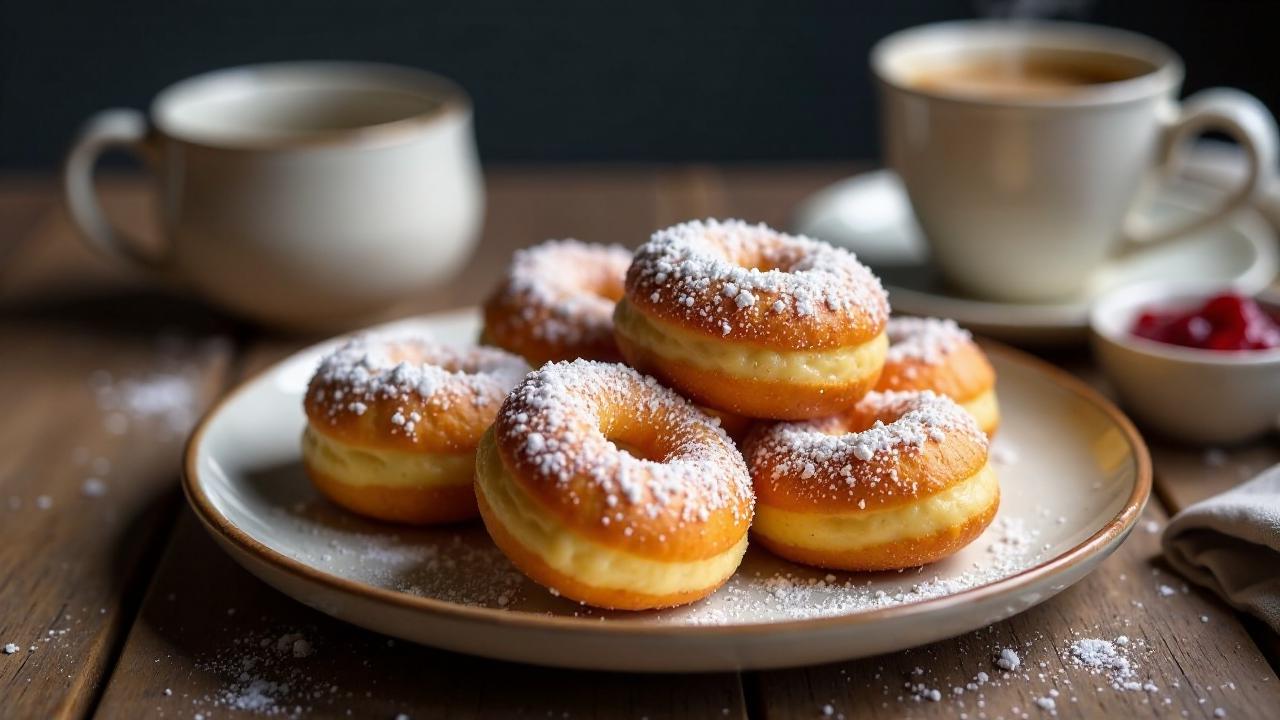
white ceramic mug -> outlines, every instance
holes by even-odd
[[[871,63],[882,93],[882,127],[888,164],[899,173],[938,267],[955,287],[974,296],[1006,301],[1046,301],[1076,296],[1107,257],[1148,247],[1206,227],[1250,201],[1274,176],[1278,142],[1275,121],[1259,101],[1240,91],[1222,88],[1203,91],[1180,104],[1176,99],[1183,77],[1183,63],[1171,49],[1149,38],[1124,31],[1072,23],[960,21],[918,27],[889,36],[872,49]],[[1242,144],[1250,166],[1247,178],[1217,207],[1179,227],[1139,227],[1133,211],[1145,182],[1176,170],[1177,150],[1188,140],[1206,131],[1224,132]],[[1028,51],[1104,56],[1133,63],[1144,70],[1122,80],[1086,85],[1057,94],[983,95],[919,83],[927,73],[984,55],[1015,58]]]
[[[483,209],[483,187],[475,145],[470,100],[454,83],[433,74],[394,66],[362,63],[306,62],[259,65],[217,71],[179,82],[158,94],[147,115],[132,109],[103,110],[88,121],[69,153],[63,180],[71,214],[91,246],[160,276],[188,285],[218,304],[263,322],[302,329],[338,328],[375,316],[406,295],[456,271],[468,257],[478,235]],[[159,199],[162,251],[151,255],[112,226],[97,202],[92,175],[99,154],[115,146],[138,153],[152,174]]]

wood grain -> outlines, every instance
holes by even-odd
[[[87,253],[77,242],[62,211],[49,201],[38,216],[0,224],[11,232],[26,226],[25,236],[5,238],[11,244],[0,291],[0,391],[6,410],[0,417],[0,642],[19,645],[18,653],[0,657],[0,714],[9,717],[80,717],[90,710],[138,605],[139,589],[151,571],[177,506],[176,459],[189,422],[222,388],[232,350],[225,327],[191,316],[189,305],[167,303],[171,298],[127,285],[118,272]],[[175,394],[186,406],[169,413]],[[77,292],[55,291],[53,285]]]
[[[0,391],[11,411],[0,419],[0,641],[23,644],[22,655],[0,656],[0,717],[82,716],[95,709],[104,717],[230,715],[226,702],[255,697],[239,678],[245,657],[257,657],[256,676],[290,685],[267,692],[279,713],[302,707],[309,716],[546,717],[823,717],[824,706],[847,717],[1051,717],[1034,702],[1055,688],[1058,717],[1171,716],[1210,717],[1219,706],[1231,717],[1270,717],[1280,698],[1280,682],[1232,611],[1196,589],[1187,589],[1158,562],[1156,535],[1140,530],[1088,580],[1027,613],[984,630],[905,653],[851,663],[750,675],[648,676],[571,672],[493,662],[395,642],[313,612],[256,581],[220,551],[175,498],[177,440],[161,439],[162,427],[132,422],[123,434],[110,433],[93,382],[106,369],[114,381],[146,379],[185,368],[196,408],[240,377],[310,341],[251,329],[180,293],[163,290],[80,247],[49,183],[0,183]],[[425,290],[398,311],[428,311],[477,303],[487,293],[514,249],[553,236],[638,244],[655,228],[694,217],[737,216],[785,227],[802,197],[851,171],[850,167],[826,166],[721,170],[713,167],[521,168],[490,172],[488,220],[483,240],[469,265],[448,284]],[[1277,460],[1280,448],[1266,442],[1213,454],[1157,442],[1153,446],[1159,496],[1148,512],[1153,522]],[[1066,644],[1076,637],[1114,638],[1122,633],[1132,639],[1131,654],[1158,690],[1119,692],[1063,660]],[[148,236],[148,200],[139,182],[108,183],[108,203],[123,225]],[[1016,677],[1002,678],[992,660],[1002,647],[1016,648],[1025,664]],[[105,495],[86,495],[83,488],[97,458],[108,460]],[[1054,359],[1099,383],[1084,354]],[[980,672],[996,678],[977,693],[952,694]],[[940,700],[914,699],[907,682],[940,690]],[[311,646],[307,657],[293,658],[294,632]],[[1260,645],[1275,640],[1252,627]],[[44,494],[50,508],[32,506]]]

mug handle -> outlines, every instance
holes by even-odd
[[[1142,227],[1131,212],[1124,224],[1120,254],[1127,254],[1156,246],[1216,224],[1226,216],[1251,202],[1275,177],[1278,150],[1280,143],[1275,119],[1258,99],[1242,91],[1229,88],[1212,88],[1194,94],[1181,105],[1173,122],[1166,126],[1161,141],[1160,162],[1163,177],[1171,177],[1176,171],[1181,151],[1189,141],[1207,131],[1223,132],[1243,147],[1247,164],[1246,177],[1215,208],[1184,222],[1161,228]]]
[[[147,161],[153,153],[149,141],[150,131],[145,115],[137,110],[119,108],[101,111],[90,118],[80,130],[67,157],[63,174],[64,191],[71,217],[87,244],[99,252],[146,271],[160,271],[166,263],[167,253],[155,254],[141,251],[138,241],[113,226],[100,205],[94,184],[94,172],[99,156],[108,149],[123,147]]]

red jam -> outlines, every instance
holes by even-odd
[[[1141,313],[1131,329],[1132,335],[1160,342],[1187,347],[1212,350],[1231,351],[1266,349],[1280,347],[1280,320],[1268,314],[1251,298],[1228,293],[1209,298],[1202,306],[1189,311],[1165,311],[1147,310]]]

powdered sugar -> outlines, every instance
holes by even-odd
[[[649,241],[638,249],[628,275],[629,291],[707,328],[716,328],[724,336],[751,337],[764,326],[786,334],[788,320],[808,326],[817,315],[832,314],[845,318],[851,324],[883,325],[888,315],[887,297],[878,279],[849,252],[810,238],[783,234],[761,224],[751,225],[739,220],[685,222],[654,233]],[[803,333],[796,331],[795,340],[803,339]]]
[[[320,408],[323,419],[335,421],[345,416],[362,416],[372,405],[389,402],[396,404],[389,417],[392,432],[413,436],[422,417],[418,410],[445,411],[457,403],[496,407],[528,369],[520,358],[494,348],[459,348],[418,337],[381,337],[364,335],[353,338],[322,360],[308,388],[308,402]]]
[[[525,334],[537,339],[556,344],[611,345],[613,333],[612,315],[616,299],[621,296],[624,278],[632,257],[631,251],[618,245],[599,245],[566,239],[547,241],[536,246],[516,251],[505,283],[489,303],[504,308],[497,322],[508,327],[488,328],[491,333],[500,336],[510,333]]]
[[[1119,635],[1114,642],[1097,638],[1083,638],[1073,641],[1068,649],[1068,660],[1092,673],[1105,676],[1115,690],[1141,690],[1150,692],[1159,689],[1150,682],[1140,682],[1136,679],[1138,669],[1125,650],[1129,643],[1127,637]]]
[[[911,361],[934,365],[944,362],[948,354],[963,344],[972,341],[972,335],[950,319],[905,317],[893,317],[889,319],[886,332],[890,341],[886,362],[896,364]]]
[[[1011,648],[1002,648],[995,663],[1001,668],[1008,671],[1016,671],[1019,667],[1021,663],[1020,658],[1015,650]]]
[[[781,568],[770,572],[739,572],[716,594],[698,604],[668,612],[670,620],[677,623],[715,625],[829,617],[885,608],[948,596],[1003,579],[1033,565],[1041,559],[1037,531],[1029,528],[1018,518],[999,517],[971,547],[955,559],[907,573],[872,579],[860,574],[833,575],[812,571],[783,563],[774,563]],[[752,549],[745,566],[758,568],[766,564],[751,558],[757,551]]]
[[[863,493],[866,487],[885,484],[884,493],[895,495],[915,495],[921,488],[899,482],[896,470],[897,457],[919,455],[927,445],[944,443],[951,436],[963,437],[985,449],[988,444],[972,417],[950,399],[929,391],[915,392],[872,392],[855,406],[851,417],[875,419],[869,428],[857,429],[849,426],[849,418],[837,417],[811,421],[779,423],[762,432],[745,450],[758,482],[791,484],[795,477],[809,481],[814,493],[829,497],[839,493]]]
[[[528,376],[512,393],[503,406],[494,428],[500,439],[532,476],[526,480],[532,484],[548,483],[597,496],[598,506],[612,508],[623,502],[652,518],[669,512],[681,523],[705,522],[711,512],[727,508],[738,520],[749,520],[753,496],[749,478],[740,454],[717,423],[670,389],[626,366],[580,360],[548,364]],[[617,447],[602,431],[604,408],[620,408],[631,417],[625,422],[607,423],[621,428],[630,423],[656,429],[669,451],[657,460],[638,457]],[[626,520],[627,514],[618,509],[616,520]]]

